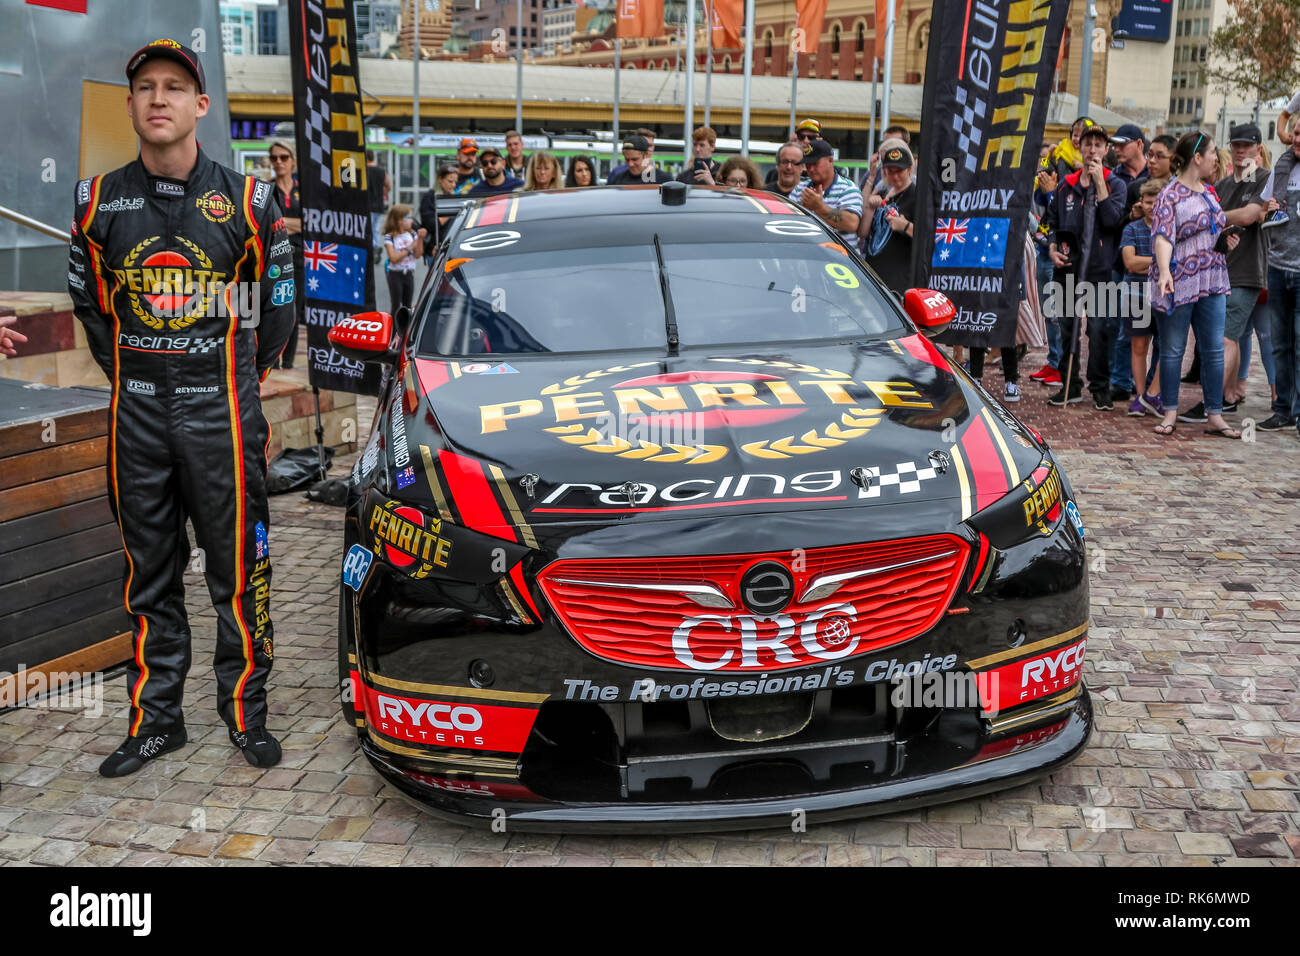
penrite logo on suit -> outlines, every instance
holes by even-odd
[[[363,119],[358,76],[357,42],[352,0],[288,0],[291,58],[296,116],[300,199],[303,211],[303,245],[307,251],[305,275],[299,277],[299,294],[305,297],[306,313],[344,315],[373,308],[374,297]],[[327,338],[330,324],[308,323],[309,375],[312,386],[371,394],[377,393],[381,367],[369,363],[361,375],[342,375],[343,359],[332,348]]]
[[[1018,302],[1021,296],[1024,240],[1049,97],[1069,5],[1058,0],[937,2],[933,6],[923,108],[922,147],[916,158],[918,198],[913,249],[913,284],[945,292],[960,315],[992,313],[998,317],[994,326],[966,327],[956,320],[941,341],[985,348],[1014,345]]]

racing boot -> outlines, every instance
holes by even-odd
[[[164,754],[178,749],[187,743],[186,730],[182,727],[177,730],[164,734],[144,734],[134,737],[127,737],[124,744],[106,758],[99,767],[99,772],[102,776],[110,778],[126,776],[139,770],[146,762]]]
[[[266,768],[279,764],[282,754],[280,744],[262,725],[243,732],[229,730],[230,739],[242,752],[249,764],[258,767]]]

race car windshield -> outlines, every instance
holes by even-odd
[[[664,298],[653,244],[507,254],[453,260],[426,308],[418,345],[420,353],[442,355],[554,353],[661,348],[666,345]],[[663,259],[682,347],[851,338],[903,330],[895,310],[859,266],[833,244],[732,242],[724,244],[662,244]]]

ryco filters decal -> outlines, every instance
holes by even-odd
[[[933,408],[909,381],[858,381],[845,372],[780,361],[717,358],[704,368],[665,374],[627,375],[659,363],[638,363],[593,371],[546,386],[538,395],[479,407],[482,435],[523,427],[540,428],[566,444],[615,457],[647,462],[705,464],[726,458],[731,446],[709,441],[710,434],[724,430],[753,440],[741,442],[740,455],[754,459],[785,459],[838,447],[866,434],[888,407]]]
[[[447,568],[453,543],[439,536],[442,520],[427,516],[414,507],[402,505],[395,501],[389,501],[373,507],[368,527],[374,537],[373,553],[384,558],[387,563],[414,578],[423,578],[436,568]]]
[[[987,671],[980,672],[981,686],[988,688],[991,699],[982,701],[985,710],[993,714],[1039,698],[1051,696],[1072,687],[1080,680],[1087,638],[1072,644],[1055,648],[1041,654]]]
[[[361,681],[361,697],[367,725],[387,737],[408,743],[518,753],[523,750],[538,712],[534,709],[508,707],[478,703],[440,701],[407,697],[390,691],[377,689]]]

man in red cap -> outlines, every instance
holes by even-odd
[[[466,136],[461,141],[457,154],[458,177],[455,195],[466,195],[482,181],[478,165],[478,146],[476,140]]]
[[[272,186],[209,160],[197,145],[196,123],[209,109],[202,66],[194,52],[172,39],[148,43],[127,61],[128,113],[139,139],[139,158],[121,168],[77,183],[68,280],[76,316],[85,327],[90,350],[112,385],[107,463],[110,500],[119,525],[126,559],[124,600],[134,624],[133,654],[128,670],[129,723],[126,741],[99,766],[103,776],[122,777],[188,742],[180,702],[192,651],[182,581],[191,556],[185,521],[193,522],[209,592],[217,613],[217,708],[233,743],[253,766],[271,767],[281,758],[281,746],[267,730],[266,682],[273,656],[270,595],[269,517],[265,484],[267,425],[261,411],[259,386],[294,330],[294,259]]]

